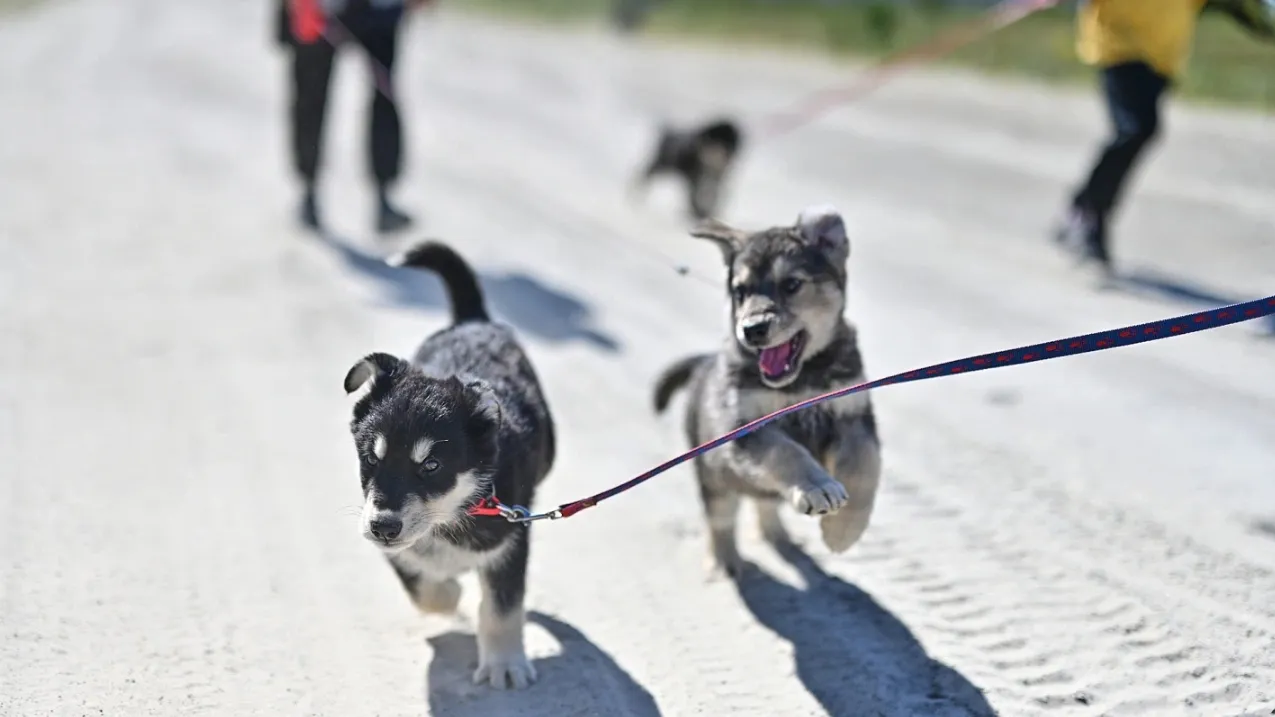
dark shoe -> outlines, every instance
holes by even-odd
[[[395,208],[389,200],[386,189],[383,187],[378,190],[378,207],[377,228],[380,233],[390,233],[400,231],[409,227],[412,223],[411,217]]]
[[[411,217],[388,205],[381,207],[378,214],[377,225],[378,231],[384,233],[390,233],[400,231],[409,227],[412,223]]]
[[[304,226],[312,230],[319,230],[321,227],[315,194],[311,191],[306,193],[302,201],[299,213],[299,219]]]
[[[1106,220],[1099,212],[1073,207],[1068,215],[1055,231],[1054,240],[1084,263],[1095,262],[1110,270],[1110,258],[1107,249],[1108,242]]]

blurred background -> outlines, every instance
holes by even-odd
[[[314,188],[323,223],[307,228],[291,132],[297,50],[279,37],[278,4],[261,0],[0,0],[0,715],[413,715],[550,717],[692,715],[1252,717],[1275,714],[1275,322],[1252,322],[1109,352],[883,389],[873,394],[886,465],[871,528],[847,554],[829,554],[811,520],[784,514],[801,550],[776,550],[762,542],[749,507],[740,516],[740,549],[757,570],[747,582],[709,581],[704,568],[707,535],[692,472],[686,465],[576,517],[534,526],[526,643],[541,680],[517,694],[473,685],[477,584],[467,578],[459,617],[419,616],[378,550],[359,534],[362,498],[342,379],[355,360],[375,350],[405,356],[448,320],[447,298],[435,277],[388,266],[383,258],[425,237],[448,241],[476,267],[493,314],[516,329],[544,383],[559,429],[559,460],[535,502],[543,510],[619,483],[684,450],[680,401],[663,417],[651,412],[652,381],[667,364],[727,339],[725,270],[715,247],[689,237],[684,186],[671,175],[634,197],[629,186],[655,148],[660,124],[688,128],[720,116],[738,121],[746,137],[719,208],[722,220],[749,229],[790,224],[806,205],[833,203],[844,215],[851,241],[847,308],[873,379],[952,359],[1193,312],[1275,294],[1275,48],[1212,13],[1202,18],[1180,89],[1164,97],[1161,133],[1132,178],[1113,226],[1116,279],[1095,284],[1051,240],[1052,226],[1111,130],[1096,73],[1075,57],[1076,5],[1043,11],[775,137],[759,131],[766,119],[862,78],[875,61],[976,16],[988,3],[717,0],[439,0],[402,16],[388,99],[377,64],[353,41],[335,48]],[[387,102],[400,116],[402,172],[386,191],[411,225],[388,233],[371,155],[384,150]]]
[[[687,35],[731,42],[765,43],[843,56],[873,57],[910,47],[944,27],[967,20],[997,4],[994,0],[461,0],[464,7],[564,22],[608,18],[618,29],[662,35]],[[1238,104],[1269,111],[1275,107],[1275,45],[1256,40],[1227,16],[1209,13],[1203,17],[1196,35],[1191,68],[1181,85],[1182,94],[1192,98]],[[962,66],[1050,81],[1090,82],[1092,73],[1075,59],[1075,2],[1063,2],[952,54],[947,60]]]

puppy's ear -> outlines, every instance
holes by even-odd
[[[484,454],[478,458],[484,463],[494,463],[498,446],[497,436],[502,422],[502,410],[493,388],[487,381],[480,379],[470,379],[465,382],[465,393],[472,412],[469,421],[469,432],[473,440],[482,447]]]
[[[493,388],[486,380],[476,378],[468,380],[465,385],[470,397],[473,412],[499,425],[501,418],[501,408]]]
[[[800,213],[796,225],[805,241],[821,250],[836,264],[844,264],[851,252],[843,218],[835,208],[829,205],[814,205],[806,208]]]
[[[348,372],[344,380],[344,388],[348,395],[371,383],[370,388],[374,388],[376,383],[383,381],[386,377],[392,377],[398,370],[402,361],[393,355],[377,352],[366,356],[354,364]]]
[[[689,232],[692,237],[710,240],[716,244],[722,252],[725,263],[730,264],[741,247],[747,236],[745,232],[731,227],[715,219],[708,219],[703,221]]]
[[[357,423],[362,420],[373,405],[387,394],[401,373],[405,363],[400,359],[388,353],[371,353],[355,363],[347,373],[344,380],[344,388],[347,394],[360,392],[353,409],[354,417],[353,422]]]

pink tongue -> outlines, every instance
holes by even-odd
[[[762,350],[759,359],[760,367],[763,373],[772,376],[782,375],[785,371],[792,352],[792,342],[787,342],[778,346]]]

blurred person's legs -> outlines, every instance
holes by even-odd
[[[392,204],[389,197],[390,188],[399,177],[403,165],[402,128],[398,105],[373,84],[367,147],[370,172],[376,183],[378,199],[377,226],[380,231],[386,232],[402,229],[410,225],[411,219]],[[379,65],[374,71],[384,70],[386,80],[393,88],[393,71],[397,50],[398,33],[403,16],[403,6],[380,8],[372,7],[365,1],[354,0],[343,19],[349,31],[364,48],[373,61]]]
[[[1088,177],[1074,194],[1068,223],[1061,231],[1059,238],[1073,242],[1085,257],[1110,266],[1108,229],[1109,219],[1121,200],[1129,175],[1159,131],[1160,100],[1169,84],[1168,79],[1143,62],[1130,62],[1103,68],[1101,75],[1103,89],[1114,132],[1099,153]]]
[[[293,42],[292,93],[290,122],[292,154],[295,169],[304,183],[304,193],[300,213],[302,222],[313,229],[320,226],[316,194],[317,175],[320,162],[322,138],[333,62],[336,49],[325,38],[313,43]]]
[[[307,226],[318,229],[321,224],[317,195],[317,182],[322,156],[321,150],[332,70],[337,48],[325,36],[312,43],[293,41],[292,96],[290,123],[293,166],[305,185],[300,211],[301,221]],[[395,208],[389,198],[390,187],[398,179],[402,165],[402,130],[398,109],[394,101],[382,93],[376,82],[370,82],[372,95],[368,131],[368,147],[370,171],[377,188],[377,226],[380,231],[391,231],[404,228],[411,223],[410,217]],[[337,34],[348,33],[380,67],[374,67],[374,73],[383,70],[392,87],[392,73],[397,47],[397,36],[403,13],[402,6],[375,6],[367,0],[350,0],[330,25],[330,31]]]

